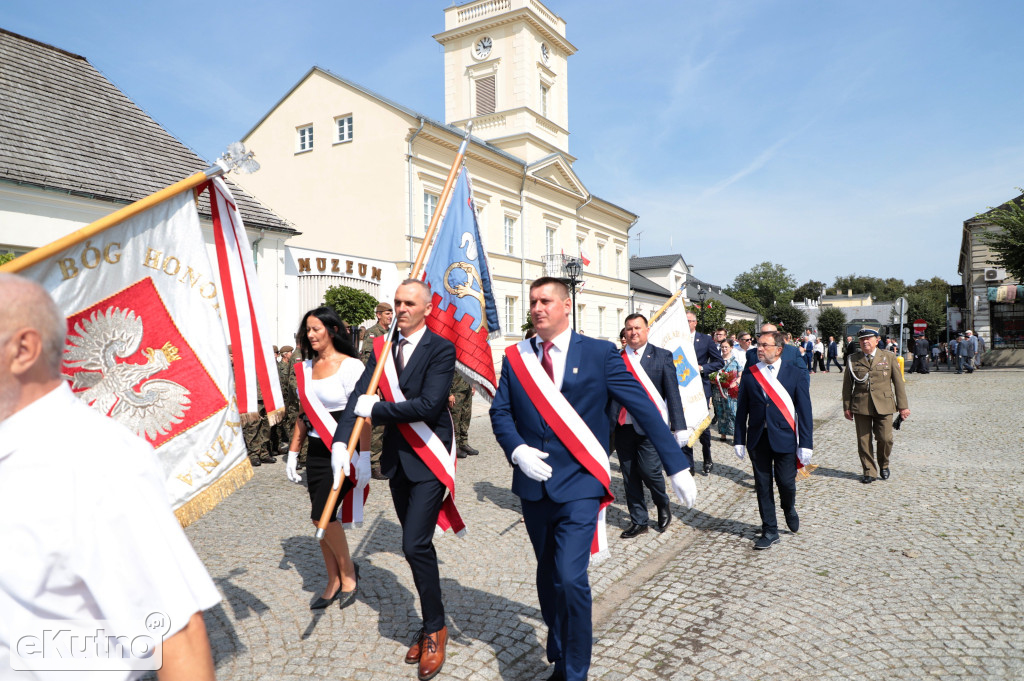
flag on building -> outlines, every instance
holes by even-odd
[[[457,369],[490,401],[498,386],[488,339],[501,335],[499,320],[493,293],[486,252],[481,239],[467,169],[463,166],[459,171],[446,212],[431,249],[424,273],[424,279],[432,289],[433,308],[426,322],[430,330],[453,342],[456,348]]]
[[[283,403],[273,358],[261,332],[263,314],[247,237],[226,185],[219,178],[205,183],[201,189],[210,192],[219,265],[215,269],[207,254],[193,193],[186,190],[84,240],[59,250],[36,263],[8,268],[45,286],[67,318],[67,335],[62,370],[74,393],[90,406],[124,425],[152,444],[161,463],[168,500],[182,525],[188,525],[253,476],[242,434],[243,418],[256,418],[256,376],[268,414],[277,421]],[[228,350],[229,334],[234,351],[234,368]]]
[[[653,320],[649,330],[648,342],[668,350],[672,353],[686,422],[688,427],[694,430],[689,443],[691,448],[701,433],[710,425],[711,418],[708,401],[705,395],[692,337],[687,321],[684,298],[680,295],[662,315]]]
[[[585,248],[580,244],[579,252],[579,256],[583,265],[585,266],[589,266],[591,262],[589,255]]]

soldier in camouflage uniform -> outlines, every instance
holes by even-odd
[[[279,424],[281,431],[281,442],[285,453],[287,452],[294,432],[295,423],[300,411],[300,404],[297,392],[297,385],[294,370],[295,363],[301,361],[301,357],[293,357],[294,350],[292,346],[282,346],[281,351],[282,360],[279,365],[280,382],[285,405],[285,416]],[[306,448],[305,441],[297,459],[298,463],[297,469],[304,468]]]
[[[374,338],[385,335],[390,327],[393,319],[393,308],[388,302],[380,302],[375,309],[377,323],[365,331],[360,350],[360,358],[365,366],[373,352],[373,346]],[[377,479],[387,479],[380,473],[380,460],[382,448],[382,443],[385,427],[380,425],[373,428],[371,439],[371,462],[372,478]]]
[[[264,405],[260,388],[257,383],[257,391],[259,418],[243,426],[243,436],[248,452],[250,461],[253,466],[259,466],[263,463],[276,463],[276,459],[271,451],[270,430],[269,420]]]
[[[480,452],[468,444],[468,432],[471,416],[473,388],[462,376],[457,370],[454,375],[450,390],[449,403],[456,435],[457,453],[458,458],[464,458],[468,455],[475,455]]]

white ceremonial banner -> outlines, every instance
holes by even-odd
[[[182,525],[188,525],[252,477],[241,428],[216,272],[207,254],[192,191],[186,191],[19,272],[46,287],[68,319],[63,371],[77,397],[127,427],[153,445],[160,460],[168,499]]]
[[[708,402],[705,395],[693,343],[693,339],[687,323],[684,299],[680,295],[668,309],[651,324],[648,339],[649,343],[667,349],[672,353],[687,427],[693,429],[689,444],[692,448],[702,432],[710,425],[711,418]]]

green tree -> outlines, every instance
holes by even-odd
[[[777,304],[770,307],[764,316],[767,321],[779,327],[780,331],[792,333],[795,339],[806,329],[807,317],[806,313],[802,310],[793,306],[787,302],[784,304]]]
[[[806,299],[815,300],[820,296],[825,285],[824,283],[816,280],[810,280],[796,289],[793,293],[793,300],[800,302]]]
[[[701,322],[702,316],[698,305],[690,305],[687,310],[693,312],[697,317],[698,322],[696,331],[710,335],[718,328],[725,325],[726,308],[724,304],[717,300],[711,299],[705,301],[703,313],[703,323]]]
[[[723,291],[728,295],[751,307],[763,316],[775,305],[787,304],[793,300],[793,293],[796,286],[796,279],[788,273],[785,267],[765,261],[736,276],[732,286]]]
[[[907,288],[906,295],[908,302],[908,323],[912,323],[918,319],[923,319],[927,322],[926,337],[933,342],[937,342],[945,334],[946,326],[946,301],[949,290],[949,284],[940,277],[934,277],[929,280],[919,279],[912,285]]]
[[[845,337],[845,332],[847,321],[846,315],[841,308],[829,306],[821,306],[817,322],[819,336],[827,341],[828,336],[834,336],[836,340],[842,342]]]
[[[725,326],[728,335],[735,333],[738,337],[744,333],[749,333],[753,335],[754,331],[754,320],[738,320],[731,322],[727,322]]]
[[[837,294],[842,295],[851,290],[853,294],[870,293],[875,300],[882,301],[891,301],[902,295],[906,291],[906,286],[902,279],[894,278],[881,279],[877,277],[852,274],[844,276],[836,276],[833,287],[837,289]]]
[[[363,291],[345,286],[331,286],[324,293],[324,304],[334,309],[342,320],[354,327],[367,320],[372,319],[375,315],[374,311],[378,301],[371,295]]]
[[[15,258],[14,254],[10,253],[0,253],[0,266],[14,259]]]
[[[1024,208],[1020,205],[1024,199],[1023,195],[978,217],[997,229],[987,228],[980,236],[980,240],[988,245],[995,255],[993,264],[1006,269],[1007,273],[1018,281],[1024,281]]]

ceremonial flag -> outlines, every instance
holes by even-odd
[[[426,322],[429,329],[452,342],[456,348],[456,367],[490,402],[496,390],[497,383],[491,351],[488,340],[501,334],[486,254],[479,232],[467,169],[462,166],[453,188],[450,202],[431,250],[424,272],[424,281],[431,287],[433,308]]]
[[[589,255],[582,245],[580,245],[580,251],[579,255],[584,266],[588,266],[591,262]]]
[[[262,313],[247,237],[226,185],[219,178],[205,183],[201,190],[210,190],[220,268],[215,269],[208,256],[192,191],[182,191],[98,232],[93,225],[82,229],[92,237],[76,240],[74,235],[25,255],[20,267],[17,258],[4,268],[35,280],[48,290],[67,319],[67,335],[62,370],[73,391],[86,403],[129,428],[152,444],[160,460],[168,500],[183,526],[190,524],[253,476],[241,430],[243,417],[256,418],[256,375],[261,380],[263,400],[272,419],[279,419],[282,402],[277,370],[267,371],[273,361],[260,324]],[[228,352],[225,323],[234,342],[234,370]],[[236,396],[235,376],[245,400],[240,409]]]
[[[648,338],[648,342],[671,351],[673,357],[686,423],[694,431],[688,445],[693,446],[701,434],[710,424],[711,419],[708,402],[705,394],[693,343],[693,338],[689,330],[683,298],[679,296],[662,315],[652,320]]]

